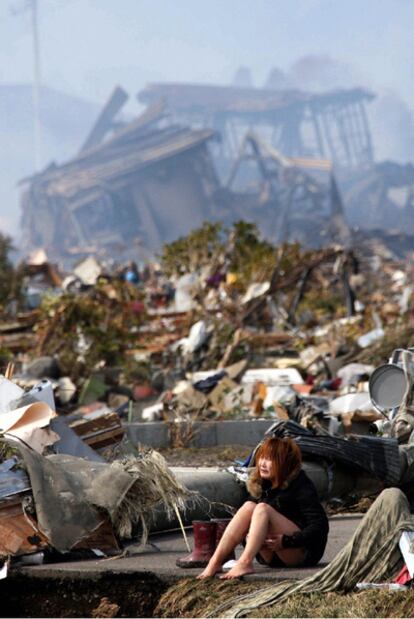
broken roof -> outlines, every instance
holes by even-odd
[[[81,192],[101,187],[103,183],[125,178],[143,168],[198,146],[213,137],[215,132],[209,129],[195,130],[175,125],[160,129],[153,124],[160,119],[162,112],[161,107],[154,112],[148,109],[139,117],[113,134],[111,138],[104,142],[87,150],[61,166],[52,166],[43,172],[21,182],[38,180],[42,183],[47,194],[70,198]]]
[[[138,99],[144,103],[152,103],[164,99],[175,109],[185,110],[197,108],[204,111],[231,113],[271,112],[295,106],[303,107],[312,104],[323,106],[334,103],[373,99],[374,95],[367,90],[361,88],[343,89],[320,94],[310,93],[297,90],[289,90],[277,91],[261,89],[199,84],[165,83],[152,83],[138,94]]]

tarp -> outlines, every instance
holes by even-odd
[[[29,475],[36,508],[39,529],[48,539],[53,547],[62,552],[69,550],[81,540],[91,535],[107,518],[115,513],[129,489],[135,482],[134,478],[123,471],[112,467],[106,463],[94,462],[66,455],[43,456],[19,442],[14,444],[22,455]],[[105,510],[106,514],[100,512],[99,508]]]
[[[92,461],[64,454],[44,456],[18,441],[12,443],[19,450],[30,478],[37,516],[39,530],[46,536],[53,547],[62,552],[69,550],[96,532],[98,528],[110,519],[114,532],[121,538],[131,537],[134,524],[142,524],[142,541],[145,542],[148,530],[147,523],[155,506],[161,504],[169,517],[179,509],[184,512],[186,499],[195,494],[188,491],[172,474],[161,455],[151,450],[136,457],[131,457],[110,463]]]

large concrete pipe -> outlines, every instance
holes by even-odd
[[[247,499],[247,493],[243,484],[238,483],[233,475],[223,469],[202,467],[198,468],[186,467],[170,467],[178,481],[191,491],[198,492],[200,497],[188,500],[186,512],[181,516],[185,525],[189,525],[194,520],[206,520],[217,517],[232,517],[231,508],[237,508]],[[169,520],[165,509],[161,507],[154,510],[150,531],[157,531],[179,527],[177,517]]]
[[[238,509],[248,496],[244,485],[236,480],[232,474],[223,469],[202,467],[198,468],[186,467],[170,467],[178,480],[191,491],[196,491],[201,495],[200,500],[189,500],[188,508],[182,518],[185,525],[189,525],[194,520],[199,519],[203,520],[215,517],[223,517],[231,515],[231,508]],[[303,469],[314,483],[319,495],[322,500],[335,497],[341,498],[349,494],[365,495],[381,491],[382,486],[381,482],[365,474],[356,475],[336,465],[331,466],[313,462],[303,462]],[[165,509],[161,507],[154,511],[151,531],[157,531],[179,527],[178,518],[168,519]]]

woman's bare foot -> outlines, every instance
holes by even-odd
[[[228,572],[222,576],[220,576],[220,579],[233,579],[242,577],[244,575],[254,573],[254,571],[252,563],[242,563],[241,564],[239,560],[234,567]]]
[[[207,578],[212,577],[218,572],[222,569],[220,564],[213,564],[210,562],[203,571],[203,572],[199,574],[196,578],[199,579],[203,579]]]

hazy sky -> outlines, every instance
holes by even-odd
[[[118,83],[133,96],[150,81],[187,81],[226,84],[231,82],[238,67],[242,65],[250,68],[255,86],[263,86],[272,67],[278,67],[296,78],[295,86],[306,88],[307,64],[295,73],[295,63],[306,55],[324,57],[330,65],[321,78],[323,88],[352,85],[358,84],[370,88],[379,94],[377,106],[370,106],[377,158],[391,158],[403,161],[414,158],[414,126],[412,113],[414,109],[414,0],[37,0],[38,6],[42,82],[51,88],[102,103]],[[33,75],[33,57],[30,0],[0,0],[0,84],[29,83]],[[8,183],[0,194],[0,227],[15,232],[18,228],[18,195],[15,182],[22,176],[22,169],[14,174],[3,171]],[[0,136],[0,146],[7,154],[7,144]],[[26,149],[26,164],[31,161],[27,153],[33,147],[29,144]]]
[[[299,57],[310,54],[326,54],[346,65],[361,82],[373,88],[389,88],[395,90],[410,106],[414,107],[414,51],[413,46],[414,0],[38,0],[43,82],[53,87],[96,100],[104,99],[112,89],[116,80],[135,93],[149,80],[189,81],[229,83],[240,64],[251,68],[255,84],[259,86],[264,82],[271,67],[276,65],[286,71]],[[22,10],[31,0],[0,0],[0,82],[27,82],[32,77],[32,59],[30,13]]]

